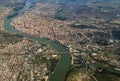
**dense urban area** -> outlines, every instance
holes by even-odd
[[[66,75],[65,81],[120,81],[120,5],[120,1],[114,0],[100,0],[43,0],[45,1],[40,0],[36,0],[36,2],[33,2],[31,7],[22,15],[16,18],[10,23],[12,28],[21,32],[32,35],[38,37],[44,38],[49,40],[42,43],[25,37],[15,33],[10,33],[5,30],[3,26],[3,17],[8,14],[14,11],[18,11],[23,8],[27,0],[1,0],[0,3],[0,81],[48,81],[51,74],[54,73],[56,66],[60,59],[60,54],[67,54],[63,52],[59,52],[52,47],[46,42],[53,41],[59,43],[67,48],[71,57],[71,64],[68,71]],[[13,16],[8,16],[8,19],[12,17]]]

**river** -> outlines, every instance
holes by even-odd
[[[38,37],[28,34],[27,34],[13,28],[13,26],[12,28],[10,24],[13,20],[14,19],[22,15],[27,9],[31,7],[33,0],[27,0],[25,5],[24,8],[21,9],[17,11],[13,11],[13,12],[8,14],[4,16],[3,21],[3,23],[4,29],[10,33],[13,33],[18,34],[22,36],[26,37],[39,42],[48,44],[57,51],[59,52],[57,53],[62,52],[69,52],[67,48],[59,43],[56,42],[51,40],[52,41],[47,42],[45,42],[49,40],[47,39]],[[57,64],[53,73],[51,73],[48,80],[51,81],[65,81],[66,75],[68,71],[71,64],[71,57],[69,53],[63,53],[65,54],[60,54],[59,60]]]

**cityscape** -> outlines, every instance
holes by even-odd
[[[0,81],[120,81],[120,4],[120,0],[0,0]]]

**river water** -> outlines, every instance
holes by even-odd
[[[27,0],[25,5],[24,8],[17,11],[13,11],[13,12],[5,16],[4,15],[3,21],[3,25],[5,30],[11,33],[15,33],[20,35],[31,39],[42,43],[48,44],[57,51],[59,52],[57,53],[62,52],[69,52],[67,48],[59,43],[55,42],[56,41],[51,41],[47,42],[45,42],[49,40],[47,39],[38,37],[32,36],[34,35],[27,34],[15,29],[12,27],[11,28],[10,22],[11,24],[12,20],[22,15],[27,9],[31,7],[33,0]],[[59,60],[55,68],[54,72],[50,74],[49,79],[49,81],[65,81],[66,75],[68,71],[71,64],[71,57],[69,53],[62,53],[64,54],[60,54]],[[11,18],[8,18],[9,15]],[[15,14],[17,15],[14,15]]]

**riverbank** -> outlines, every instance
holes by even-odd
[[[21,15],[30,7],[31,3],[32,0],[31,1],[29,0],[26,2],[26,4],[24,8],[19,10],[19,11],[11,13],[5,16],[3,21],[3,25],[5,30],[11,33],[15,33],[20,35],[31,39],[39,42],[44,43],[49,40],[42,38],[33,36],[22,32],[17,30],[12,27],[11,27],[10,23],[13,22],[11,21]],[[66,53],[62,54],[60,54],[59,62],[58,62],[56,67],[53,73],[50,75],[49,80],[50,81],[64,81],[66,76],[66,74],[69,69],[69,67],[71,63],[71,58],[70,54]],[[67,47],[65,47],[60,44],[53,41],[50,41],[45,44],[48,44],[52,47],[57,51],[59,52],[57,53],[62,52],[67,52],[69,51],[65,48]],[[8,18],[8,16],[11,16],[9,15],[13,15],[12,17]],[[19,13],[15,15],[14,15],[15,13]]]

